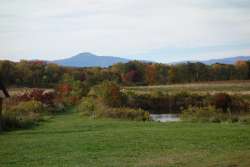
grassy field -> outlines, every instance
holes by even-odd
[[[153,91],[160,91],[164,93],[176,93],[184,91],[186,92],[204,94],[209,93],[214,94],[212,93],[225,92],[231,94],[235,94],[250,95],[250,81],[230,81],[226,82],[224,81],[222,82],[208,82],[202,83],[182,84],[163,85],[157,86],[144,86],[126,87],[125,86],[124,91],[132,91],[138,93],[138,94],[149,93]]]
[[[250,167],[250,125],[238,124],[226,124],[186,123],[182,122],[170,123],[144,122],[135,122],[104,119],[96,120],[91,120],[87,118],[79,117],[78,113],[70,112],[55,117],[41,123],[41,125],[32,129],[7,132],[0,135],[0,166],[4,167],[21,166],[26,167],[45,166],[63,166],[67,167],[82,166],[105,166],[109,167],[114,166],[146,166],[150,167],[161,166],[178,167],[182,166],[193,167],[211,167],[215,166],[224,167]]]

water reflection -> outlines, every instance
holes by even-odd
[[[150,116],[153,121],[162,122],[171,122],[180,121],[180,119],[178,115],[176,114],[150,114]]]

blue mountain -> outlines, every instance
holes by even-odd
[[[128,59],[122,58],[119,57],[109,56],[98,56],[94,54],[87,52],[83,52],[85,53],[80,53],[74,56],[69,58],[52,61],[52,63],[54,63],[62,66],[75,67],[107,67],[112,65],[116,63],[126,63],[132,60]],[[218,59],[214,59],[202,61],[198,61],[200,62],[209,65],[217,63],[224,64],[233,64],[238,61],[241,60],[246,61],[250,60],[250,56],[236,56],[238,57],[233,57]],[[174,62],[169,64],[175,64],[184,63],[188,61],[182,61],[183,62]],[[140,60],[143,62],[153,62],[151,61],[146,61]],[[199,62],[197,61],[189,61],[190,62]]]
[[[107,67],[112,65],[116,63],[125,63],[131,60],[127,59],[121,58],[120,57],[106,56],[98,56],[94,54],[87,52],[83,52],[85,53],[80,53],[74,56],[69,58],[52,61],[54,63],[62,66],[75,67]]]
[[[250,56],[237,56],[235,57],[224,58],[218,59],[203,60],[199,61],[194,60],[188,61],[189,60],[185,61],[183,61],[168,63],[171,64],[178,64],[190,62],[194,63],[199,62],[204,63],[202,64],[210,65],[218,63],[219,64],[234,64],[238,61],[250,61]]]
[[[233,64],[240,60],[245,61],[246,61],[250,60],[250,56],[238,56],[236,57],[225,58],[219,59],[213,59],[205,61],[202,61],[202,63],[210,65],[213,64],[217,63],[224,64]]]

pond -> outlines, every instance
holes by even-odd
[[[180,121],[180,117],[176,114],[150,114],[150,118],[154,121],[161,122],[173,122]]]

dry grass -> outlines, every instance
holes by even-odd
[[[163,93],[167,93],[174,94],[180,92],[187,92],[192,93],[205,94],[210,93],[208,94],[213,94],[221,92],[225,92],[229,94],[235,94],[250,95],[250,81],[232,81],[228,82],[211,82],[201,83],[181,84],[166,85],[152,86],[142,86],[128,87],[124,87],[123,91],[132,91],[138,94],[141,94],[150,93],[153,91],[159,91]]]
[[[33,88],[24,87],[20,88],[12,88],[8,89],[8,91],[11,97],[12,96],[23,94],[29,92],[30,92],[35,89],[49,90],[53,90],[54,89],[44,88]]]

